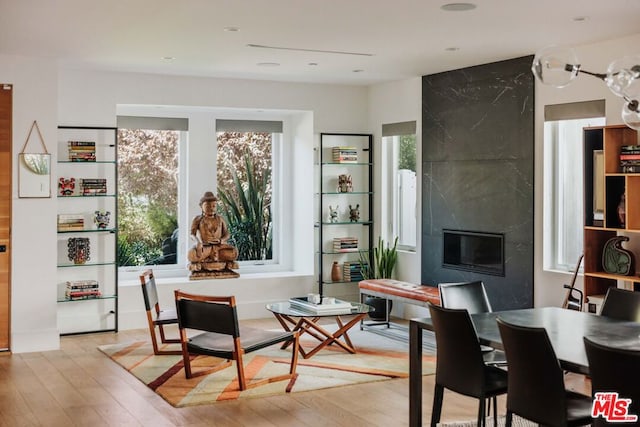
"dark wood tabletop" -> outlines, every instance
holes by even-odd
[[[471,315],[480,343],[499,349],[503,349],[496,320],[498,317],[510,323],[531,327],[545,327],[557,356],[564,369],[588,375],[588,365],[582,337],[587,336],[598,342],[613,347],[640,350],[640,323],[631,321],[623,321],[599,315],[554,307],[543,308],[522,309],[489,313],[481,313]],[[430,318],[418,318],[410,320],[410,426],[421,426],[422,376],[421,363],[416,362],[422,359],[422,329],[434,330]]]

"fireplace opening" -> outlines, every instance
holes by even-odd
[[[493,275],[504,276],[504,234],[468,231],[452,230],[443,230],[443,267],[448,268],[461,270],[478,272]]]

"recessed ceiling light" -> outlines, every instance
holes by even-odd
[[[316,66],[319,64],[315,62],[309,62],[308,65],[311,66]]]
[[[229,27],[224,27],[224,29],[222,29],[226,32],[238,32],[240,29],[238,27],[228,26]]]
[[[175,60],[175,57],[169,56],[163,56],[161,59],[165,61],[171,61]]]
[[[280,66],[280,64],[275,62],[262,62],[256,64],[257,66],[268,67],[275,67]]]
[[[589,20],[589,17],[585,16],[577,16],[579,17],[574,17],[572,20],[575,22],[584,22]]]
[[[457,51],[461,49],[458,47],[449,47],[445,48],[445,52],[446,51],[452,52]]]
[[[476,5],[472,3],[450,3],[441,6],[441,9],[445,11],[452,11],[456,12],[461,11],[465,11],[472,10],[476,8]]]
[[[351,71],[354,73],[360,73],[365,71],[362,69],[355,69]]]

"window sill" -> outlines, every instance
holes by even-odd
[[[219,282],[228,280],[233,281],[242,281],[243,279],[254,280],[276,278],[299,277],[306,277],[311,275],[292,271],[281,271],[279,272],[267,272],[241,273],[240,278],[220,279],[214,279],[192,280],[187,276],[180,276],[156,278],[156,283],[159,285],[171,285],[187,283],[193,283],[211,281]],[[123,280],[118,280],[118,287],[125,287],[140,286],[140,281],[137,279],[127,279]]]

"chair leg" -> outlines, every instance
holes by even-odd
[[[236,362],[238,380],[239,382],[239,386],[240,390],[247,390],[247,385],[245,376],[244,371],[243,357],[244,351],[240,344],[240,340],[237,336],[234,340],[234,358]]]
[[[512,425],[512,415],[513,415],[511,411],[507,410],[505,423],[505,427],[511,427]]]
[[[480,400],[478,408],[478,415],[477,426],[481,427],[479,426],[485,427],[486,425],[485,410],[486,400],[483,396]]]
[[[493,400],[493,411],[494,423],[494,427],[497,427],[497,398],[496,396],[492,396],[494,397],[490,400]]]
[[[436,383],[434,390],[434,394],[432,412],[431,423],[431,427],[436,427],[440,420],[441,416],[442,405],[443,401],[444,387]]]

